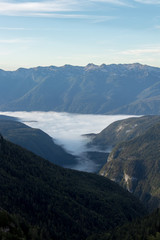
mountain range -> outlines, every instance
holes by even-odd
[[[39,67],[28,69],[21,68],[15,71],[6,71],[0,70],[0,111],[16,111],[20,110],[31,111],[63,111],[75,113],[113,114],[160,114],[160,110],[159,106],[160,100],[160,69],[154,67],[143,65],[137,63],[133,64],[105,65],[105,64],[98,66],[93,64],[89,64],[85,67],[66,65],[62,67],[57,67],[53,66],[47,67]]]
[[[128,114],[149,115],[140,117],[127,119],[115,122],[98,134],[90,134],[91,143],[87,146],[103,150],[99,152],[89,151],[85,153],[98,164],[104,164],[100,171],[99,175],[66,169],[54,164],[58,164],[62,166],[75,164],[77,160],[70,154],[66,153],[64,149],[56,145],[53,139],[41,130],[31,128],[17,121],[17,119],[0,116],[0,238],[7,240],[13,239],[40,240],[117,240],[121,239],[130,240],[157,240],[160,236],[160,226],[159,222],[160,214],[159,209],[148,217],[142,218],[147,212],[146,208],[151,211],[160,206],[160,115],[159,105],[160,101],[160,68],[137,64],[99,65],[89,64],[85,67],[66,65],[62,67],[40,67],[28,69],[21,68],[16,71],[6,71],[0,70],[0,111],[63,111],[75,113],[114,114]]]

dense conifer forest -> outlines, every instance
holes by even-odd
[[[93,234],[107,231],[113,229],[119,225],[144,215],[146,211],[140,202],[131,194],[106,178],[93,174],[64,169],[55,165],[16,145],[7,141],[1,135],[0,142],[0,207],[12,214],[20,215],[32,228],[40,229],[39,235],[45,240],[55,239],[60,240],[72,239],[77,240],[84,239]]]
[[[142,218],[143,219],[138,219],[132,222],[133,223],[128,223],[114,229],[114,231],[112,231],[102,234],[92,236],[86,239],[89,240],[123,240],[159,240],[160,238],[160,209],[157,209],[151,214],[146,217]]]

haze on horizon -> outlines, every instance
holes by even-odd
[[[12,0],[0,0],[0,68],[6,70],[14,70],[20,67],[27,67],[47,66],[51,65],[60,66],[67,64],[83,66],[92,63],[99,65],[103,64],[122,63],[133,63],[137,62],[153,66],[160,66],[160,10],[160,0],[66,0]]]

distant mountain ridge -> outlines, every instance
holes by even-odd
[[[93,64],[89,64],[85,67],[67,65],[60,67],[51,66],[49,67],[41,67],[26,69],[21,68],[16,71],[6,71],[0,70],[0,111],[15,111],[20,110],[31,111],[35,110],[42,111],[63,111],[75,113],[114,114],[160,114],[160,68],[143,65],[136,63],[134,64],[117,64],[107,65],[103,64],[99,66]]]

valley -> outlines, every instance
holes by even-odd
[[[27,234],[29,228],[37,230],[35,236],[32,231],[33,239],[37,239],[37,235],[39,240],[51,240],[55,239],[60,240],[70,240],[74,239],[76,240],[85,239],[91,235],[102,232],[112,230],[117,226],[146,214],[146,210],[140,202],[131,194],[120,187],[115,183],[103,177],[94,174],[75,171],[57,166],[25,149],[5,140],[1,135],[0,138],[0,201],[0,205],[2,209],[14,215],[14,219],[10,216],[11,219],[6,220],[0,215],[0,226],[6,226],[12,240],[14,232],[9,231],[12,225],[18,230],[17,226],[10,223],[16,218],[15,214],[20,215],[26,222],[25,232],[21,232],[21,235]],[[0,228],[0,234],[6,235],[2,228]],[[18,236],[20,233],[20,229],[23,229],[24,223],[17,232]],[[22,221],[20,217],[17,221]]]
[[[68,166],[73,169],[90,172],[97,172],[101,169],[102,165],[99,165],[99,160],[95,161],[95,157],[90,153],[86,153],[89,151],[94,152],[96,149],[96,152],[102,152],[102,156],[104,153],[100,148],[94,147],[87,147],[87,144],[90,139],[84,135],[90,133],[98,133],[104,128],[109,125],[114,121],[131,117],[130,115],[91,115],[63,113],[53,112],[0,112],[0,114],[4,114],[8,116],[17,118],[21,122],[33,128],[38,128],[47,133],[51,137],[53,138],[56,144],[62,147],[70,154],[74,155],[77,159],[77,163]],[[63,163],[62,166],[67,167],[68,165],[67,160],[66,163]],[[107,153],[107,149],[104,151]]]
[[[159,186],[158,181],[160,177],[159,170],[159,128],[160,116],[134,116],[116,115],[112,116],[102,115],[81,115],[65,113],[47,112],[3,112],[3,114],[8,114],[10,119],[14,118],[20,122],[5,119],[4,115],[1,115],[0,126],[0,132],[5,138],[27,149],[57,165],[64,167],[81,171],[97,173],[114,181],[127,190],[132,193],[142,201],[150,211],[160,206]],[[99,128],[104,125],[109,125],[99,132]],[[45,133],[42,130],[49,132],[50,136]]]
[[[17,0],[0,0],[0,240],[160,240],[160,40],[160,0]]]
[[[0,238],[7,240],[11,239],[42,240],[121,240],[120,235],[126,240],[158,240],[160,232],[159,223],[160,215],[159,211],[160,205],[160,113],[159,103],[160,97],[159,91],[160,69],[136,63],[134,64],[123,64],[99,65],[89,64],[85,67],[66,65],[62,67],[40,67],[27,69],[21,68],[16,71],[0,71],[0,195]]]
[[[0,202],[2,209],[0,213],[0,222],[9,229],[8,236],[24,236],[27,240],[45,239],[50,240],[55,239],[72,239],[72,234],[77,239],[91,240],[100,239],[110,240],[114,239],[119,240],[119,236],[123,235],[124,238],[132,233],[133,239],[140,239],[145,235],[148,240],[148,232],[144,233],[146,229],[150,229],[150,234],[158,234],[157,221],[160,212],[155,213],[144,218],[141,217],[147,214],[145,207],[151,212],[159,206],[160,199],[159,192],[159,157],[158,152],[159,146],[160,116],[149,116],[137,117],[121,116],[105,116],[105,123],[109,117],[112,123],[99,133],[86,134],[85,137],[88,141],[85,140],[86,148],[92,152],[82,152],[91,155],[90,160],[96,159],[100,161],[101,167],[100,175],[105,176],[105,178],[94,174],[71,170],[58,167],[57,164],[63,166],[64,161],[77,161],[77,159],[55,144],[54,140],[41,130],[36,128],[32,128],[22,123],[22,114],[24,123],[35,124],[38,126],[38,121],[34,119],[34,115],[39,119],[44,120],[43,113],[10,112],[10,116],[7,116],[3,113],[0,118],[0,131],[3,136],[18,145],[14,145],[1,137],[0,141],[1,177],[1,183],[7,180],[6,184],[1,184],[0,190],[3,196]],[[47,150],[50,144],[54,144],[49,149],[53,149],[52,156],[52,160],[48,159],[51,163],[33,154],[38,148]],[[113,148],[106,158],[106,163],[100,159],[105,157],[105,149]],[[48,214],[49,221],[42,221],[43,227],[41,230],[41,217],[44,218],[43,213]],[[40,213],[38,208],[43,208],[44,203],[51,211],[44,210]],[[78,221],[81,227],[76,234],[77,226],[73,223]],[[18,144],[28,149],[32,146],[31,152],[20,148]],[[55,220],[57,215],[60,222],[60,230]],[[18,190],[14,191],[14,184],[19,183]],[[87,210],[91,215],[92,220],[82,214],[88,214]],[[1,229],[0,236],[7,236]],[[69,223],[72,230],[68,232],[67,227]],[[74,211],[74,215],[70,216],[71,211],[70,206]],[[139,222],[133,220],[137,215],[139,219]],[[13,190],[6,192],[6,186]],[[36,190],[34,195],[31,182]],[[69,113],[63,113],[63,122],[65,114],[69,117]],[[49,227],[51,223],[54,224],[54,228]],[[25,201],[23,194],[28,195]],[[38,194],[42,199],[37,201]],[[114,210],[110,205],[114,202]],[[10,205],[10,197],[12,200],[13,205]],[[54,204],[48,199],[53,198]],[[151,228],[150,221],[154,220]],[[128,190],[123,190],[119,185]],[[78,213],[84,208],[83,213]],[[41,182],[43,187],[39,188]],[[83,225],[81,218],[85,221]],[[87,226],[89,220],[91,225]],[[117,122],[112,120],[117,118]],[[31,143],[30,147],[26,143]],[[142,202],[137,202],[139,198]],[[35,214],[41,216],[40,219]],[[4,223],[3,215],[6,219]],[[68,221],[66,226],[64,221]],[[129,221],[133,221],[131,226]],[[79,116],[82,122],[82,116]],[[44,151],[44,157],[47,158]],[[97,149],[96,153],[93,149]],[[148,172],[144,172],[148,168]],[[132,195],[133,199],[129,199]],[[61,233],[65,230],[65,234]],[[63,160],[59,162],[54,161]],[[101,211],[103,208],[103,215]],[[136,181],[132,180],[133,177]],[[21,219],[22,216],[25,220]]]

